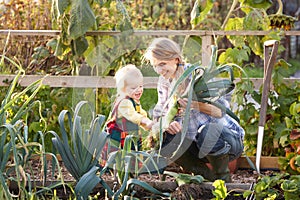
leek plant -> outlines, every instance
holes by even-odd
[[[60,127],[60,135],[53,131],[48,132],[54,136],[52,139],[53,145],[60,155],[65,166],[70,173],[75,179],[77,183],[76,185],[76,195],[82,198],[87,197],[92,190],[98,183],[96,173],[101,169],[100,164],[101,154],[109,134],[101,129],[105,121],[105,116],[101,115],[95,116],[87,101],[80,101],[75,108],[73,119],[71,113],[66,110],[62,110],[58,118],[58,122]],[[82,125],[81,121],[80,110],[85,107],[84,111],[90,109],[92,116],[92,122],[88,128]],[[80,188],[83,181],[84,185],[83,191],[77,188]],[[105,188],[110,189],[104,181],[103,184]],[[66,121],[68,126],[64,126]],[[84,181],[88,179],[88,183]]]
[[[107,197],[111,199],[120,199],[120,197],[126,198],[135,194],[134,186],[139,185],[153,194],[165,197],[170,195],[167,193],[163,193],[157,190],[148,184],[138,179],[138,175],[144,173],[159,173],[166,165],[166,161],[161,157],[154,152],[138,151],[132,150],[132,144],[137,145],[137,138],[132,135],[128,135],[125,139],[124,145],[123,149],[119,149],[115,151],[110,153],[107,160],[105,164],[102,168],[98,166],[94,166],[85,174],[81,178],[77,184],[75,188],[76,195],[78,199],[87,199],[95,186],[100,183],[106,191]],[[104,173],[109,172],[107,171],[111,171],[114,173],[116,180],[116,184],[114,188],[110,188],[109,186],[102,177]]]
[[[153,194],[163,196],[165,197],[170,195],[167,193],[163,193],[157,190],[146,183],[138,179],[138,175],[142,174],[147,173],[151,175],[151,173],[159,173],[163,171],[167,164],[166,160],[153,151],[148,152],[142,151],[132,150],[132,144],[137,145],[137,139],[132,135],[128,135],[125,139],[124,145],[123,149],[113,152],[109,156],[109,158],[104,168],[104,170],[110,166],[114,166],[114,170],[119,187],[118,191],[113,191],[112,199],[116,199],[120,196],[125,197],[134,195],[135,191],[133,186],[138,185],[149,191]]]
[[[28,162],[37,146],[43,163],[45,156],[44,146],[37,142],[37,140],[32,141],[28,141],[28,127],[23,117],[38,104],[39,110],[40,111],[41,106],[40,102],[34,99],[42,85],[42,79],[39,80],[31,84],[19,92],[15,92],[15,88],[17,87],[20,77],[24,74],[24,70],[22,69],[21,65],[2,55],[1,58],[1,64],[3,64],[5,60],[9,62],[16,67],[17,67],[18,71],[15,77],[12,81],[4,99],[2,100],[0,108],[0,144],[2,148],[0,150],[0,179],[1,187],[0,185],[1,196],[5,196],[5,199],[11,199],[15,197],[20,197],[29,198],[31,189],[33,189],[31,183],[31,178],[29,174],[25,172],[25,168],[31,167]],[[13,106],[15,102],[20,101],[23,96],[29,96],[22,104],[17,112],[8,114],[8,110]],[[12,194],[9,189],[8,182],[12,182],[10,181],[16,182],[19,190],[19,194]],[[42,120],[41,111],[39,113]],[[43,172],[47,171],[44,167]]]
[[[84,130],[84,126],[82,126],[80,112],[84,105],[90,106],[86,101],[81,101],[76,106],[73,118],[70,112],[66,110],[61,111],[58,120],[61,132],[61,137],[53,131],[48,132],[53,135],[52,141],[54,146],[59,153],[66,168],[76,180],[75,192],[78,199],[88,199],[90,194],[97,184],[101,184],[110,198],[116,199],[120,196],[125,196],[131,193],[133,185],[140,185],[145,187],[150,191],[166,196],[167,195],[159,192],[147,184],[135,179],[131,179],[130,175],[134,174],[138,174],[146,171],[150,172],[157,171],[162,167],[158,165],[163,163],[163,167],[167,166],[164,160],[155,154],[141,151],[132,151],[131,148],[132,142],[137,142],[133,135],[128,135],[125,140],[124,148],[114,152],[110,153],[104,167],[100,166],[101,160],[101,154],[105,145],[108,140],[108,133],[104,131],[105,116],[99,115],[92,117],[92,121],[88,129]],[[115,168],[119,189],[111,188],[101,176],[113,168]],[[143,163],[143,167],[139,167],[138,163]],[[68,127],[64,125],[67,120]],[[156,158],[160,161],[157,165]]]
[[[83,105],[87,104],[87,101],[82,101],[77,104],[75,109],[74,114],[73,120],[70,112],[66,110],[62,110],[58,118],[58,122],[60,126],[61,138],[55,131],[49,131],[53,136],[52,141],[54,146],[59,153],[67,169],[76,180],[79,181],[81,177],[95,166],[98,165],[101,154],[102,151],[108,136],[108,134],[102,130],[102,126],[105,121],[105,116],[101,115],[96,116],[92,121],[88,129],[84,129],[81,123],[81,116],[78,114]],[[68,127],[65,126],[65,118],[67,117]]]

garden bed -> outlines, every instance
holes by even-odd
[[[256,181],[259,175],[255,170],[252,170],[245,157],[242,157],[237,160],[236,167],[232,172],[232,182],[236,184],[250,184]],[[275,173],[279,171],[278,161],[278,157],[262,157],[261,162],[261,173],[268,175],[275,171]],[[32,177],[35,177],[36,180],[42,180],[41,174],[41,170],[42,166],[38,159],[33,159],[30,164],[33,169]],[[59,156],[58,159],[60,164],[63,177],[65,181],[75,181],[74,179],[68,171],[64,166],[63,162],[61,160]],[[48,169],[47,176],[46,180],[51,181],[56,181],[58,177],[57,170],[54,176],[51,175],[52,167],[52,163],[48,159]],[[185,173],[180,167],[175,164],[171,164],[166,170],[180,173]],[[159,178],[158,175],[146,175],[144,174],[139,177],[147,181],[156,180],[160,180],[160,176]],[[253,162],[256,157],[249,157]],[[167,181],[173,181],[171,178]],[[110,176],[106,174],[108,179]]]
[[[171,194],[173,198],[180,199],[186,199],[188,195],[194,199],[210,199],[214,197],[212,193],[214,189],[211,182],[204,182],[201,184],[188,184],[182,185],[178,187],[174,177],[166,176],[165,181],[162,181],[161,176],[154,174],[155,175],[144,174],[139,176],[139,179],[149,184],[155,188],[162,192],[167,192]],[[259,175],[256,171],[250,169],[244,161],[244,157],[238,160],[237,165],[238,169],[232,173],[232,183],[227,183],[226,187],[228,191],[231,191],[226,199],[244,199],[242,196],[243,191],[249,190],[252,184],[256,183]],[[36,186],[41,185],[42,175],[41,171],[42,165],[38,159],[33,159],[30,164],[33,170],[29,172],[36,181],[34,183]],[[57,169],[54,176],[52,176],[51,171],[51,161],[47,161],[48,166],[47,172],[46,185],[54,184],[54,183],[58,182],[58,177]],[[65,182],[70,184],[75,183],[75,179],[72,177],[64,166],[62,161],[59,161],[61,166],[62,174]],[[68,199],[71,193],[67,187],[67,193],[65,193],[63,187],[58,187],[60,188],[56,188],[57,194],[60,198],[64,199]],[[114,186],[114,177],[110,173],[106,173],[102,178],[112,187]],[[137,193],[137,197],[142,198],[151,195],[141,187],[136,186]],[[180,167],[175,164],[171,165],[165,170],[180,173],[185,173]],[[94,189],[93,194],[98,194],[100,198],[105,196],[105,192],[101,185],[99,185]],[[278,172],[278,169],[268,170],[262,169],[261,173],[264,175],[271,175],[275,172]],[[262,165],[267,165],[266,162],[269,163],[271,161],[265,158],[262,161]],[[11,184],[10,187],[13,190],[17,190],[17,184]]]

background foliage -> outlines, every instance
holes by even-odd
[[[25,29],[44,30],[59,29],[63,33],[57,37],[39,36],[23,36],[1,35],[0,46],[0,51],[9,57],[17,58],[27,74],[78,75],[113,75],[118,68],[128,63],[133,63],[139,66],[143,66],[142,70],[145,76],[156,76],[151,67],[141,61],[142,52],[153,38],[149,36],[135,37],[131,35],[132,30],[269,30],[268,21],[268,15],[277,11],[278,3],[266,0],[255,2],[243,0],[195,0],[186,1],[172,0],[168,1],[162,0],[137,0],[127,1],[109,0],[95,1],[89,0],[79,1],[21,0],[12,0],[1,2],[0,28],[19,30]],[[219,48],[219,63],[226,63],[233,62],[242,66],[249,76],[262,76],[263,57],[263,42],[268,39],[275,39],[282,40],[284,45],[280,47],[281,56],[289,58],[289,54],[283,49],[289,49],[288,37],[282,37],[281,30],[277,30],[264,37],[244,36],[232,36],[215,38]],[[43,102],[43,116],[47,118],[48,125],[47,130],[57,130],[57,116],[62,109],[72,110],[77,101],[87,99],[95,104],[97,112],[108,116],[115,91],[110,89],[103,89],[89,90],[43,87],[36,98]],[[194,36],[184,37],[177,36],[171,38],[183,45],[183,53],[187,60],[192,63],[201,59],[201,48],[202,42],[200,37]],[[254,112],[243,113],[242,111],[238,113],[240,118],[245,122],[244,126],[249,134],[249,146],[253,146],[255,142],[256,123],[258,114],[257,108],[249,107]],[[156,90],[146,90],[142,98],[143,106],[146,110],[151,110],[156,101]],[[90,30],[121,30],[122,34],[118,36],[85,36],[85,32]],[[41,130],[36,113],[32,112],[27,119],[30,124],[29,131]],[[17,69],[6,62],[2,62],[0,66],[2,73],[14,73]],[[300,63],[291,61],[293,67],[285,67],[287,73],[283,75],[287,77],[297,71]],[[284,3],[284,11],[292,15],[296,12],[291,7]],[[250,105],[234,97],[233,99],[247,110]],[[280,138],[279,133],[272,129],[270,138]],[[268,149],[265,154],[274,154],[274,147]],[[235,71],[237,77],[242,75],[239,71]],[[83,11],[82,15],[77,11],[79,7]],[[247,86],[241,85],[241,93]],[[256,94],[259,103],[259,90]],[[88,23],[80,23],[84,20]],[[275,97],[273,101],[278,101]]]
[[[280,54],[273,73],[273,88],[270,94],[263,149],[263,155],[272,155],[281,156],[286,153],[282,147],[291,147],[294,151],[282,161],[285,168],[297,173],[300,167],[295,145],[297,141],[290,141],[290,133],[298,130],[299,114],[299,82],[288,84],[282,79],[293,75],[299,68],[299,61],[291,59],[290,37],[284,36],[281,27],[275,29],[270,24],[270,16],[280,10],[276,1],[266,0],[253,1],[247,0],[191,0],[187,1],[173,0],[52,0],[10,0],[0,2],[0,29],[27,30],[61,30],[61,34],[56,37],[50,36],[28,36],[0,35],[0,52],[12,60],[1,59],[0,66],[1,73],[12,74],[20,74],[24,70],[25,74],[78,75],[88,75],[92,76],[113,75],[118,68],[131,62],[141,67],[145,76],[157,76],[147,63],[143,63],[141,58],[145,49],[154,36],[132,36],[134,30],[270,30],[269,34],[265,36],[222,36],[214,37],[214,41],[219,47],[217,64],[232,63],[240,65],[251,77],[262,76],[263,56],[263,42],[272,39],[281,40]],[[23,196],[29,199],[35,197],[36,193],[27,192],[26,176],[30,178],[30,174],[21,171],[28,167],[28,161],[33,150],[40,155],[43,166],[44,177],[46,177],[47,165],[44,158],[51,145],[45,137],[49,130],[55,135],[54,142],[63,138],[63,146],[55,145],[62,150],[71,142],[66,133],[70,130],[63,127],[66,118],[60,117],[60,127],[65,134],[60,133],[58,122],[59,114],[69,111],[71,115],[78,102],[84,100],[100,114],[108,116],[115,93],[115,89],[88,89],[50,88],[45,85],[29,91],[17,86],[11,89],[1,88],[0,98],[3,110],[2,115],[1,143],[4,147],[0,157],[2,170],[0,196],[7,197],[11,196],[6,186],[7,178],[12,169],[19,176],[23,176],[22,181],[16,180]],[[254,90],[253,83],[245,80],[238,83],[232,98],[233,107],[246,131],[245,142],[245,154],[254,156],[256,143],[259,112],[258,106],[261,96],[261,88]],[[197,36],[168,36],[182,45],[184,55],[187,61],[193,63],[201,60],[202,38]],[[93,131],[95,126],[90,126],[91,117],[78,117],[75,111],[75,123],[82,122],[78,129],[72,129],[73,136],[79,133],[89,133],[88,128]],[[156,89],[146,90],[141,100],[145,110],[151,110],[157,100]],[[85,32],[96,30],[122,31],[119,36],[87,36]],[[300,2],[290,0],[285,2],[283,9],[287,14],[294,15]],[[78,149],[84,149],[80,142],[78,146],[71,157],[77,158]],[[6,165],[10,158],[14,166],[7,171]],[[241,70],[234,70],[235,77],[243,77]],[[88,166],[87,170],[94,174],[95,169]],[[101,128],[102,121],[96,128],[94,134]],[[83,151],[90,159],[94,159],[87,151]],[[82,173],[75,178],[81,180]],[[293,158],[293,166],[289,164]],[[93,160],[93,165],[98,162]]]

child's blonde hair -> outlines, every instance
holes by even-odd
[[[127,94],[124,94],[124,93],[126,85],[128,82],[132,82],[133,79],[143,78],[143,76],[141,72],[136,66],[132,64],[129,64],[119,69],[116,73],[114,79],[115,77],[116,82],[117,94],[119,96],[123,96]]]

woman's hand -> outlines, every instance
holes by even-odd
[[[188,99],[186,98],[179,98],[177,102],[178,102],[181,107],[185,108],[187,105]]]
[[[213,117],[220,118],[222,117],[222,113],[221,109],[211,104],[196,101],[192,101],[191,104],[191,109],[194,109],[199,110],[199,111],[212,116]],[[180,105],[179,109],[180,111],[178,112],[184,112],[185,109],[187,105],[188,99],[186,98],[181,98],[183,99],[179,99],[178,102]]]
[[[182,128],[180,123],[176,121],[172,121],[169,126],[166,130],[168,133],[174,135],[180,132],[181,132]]]

